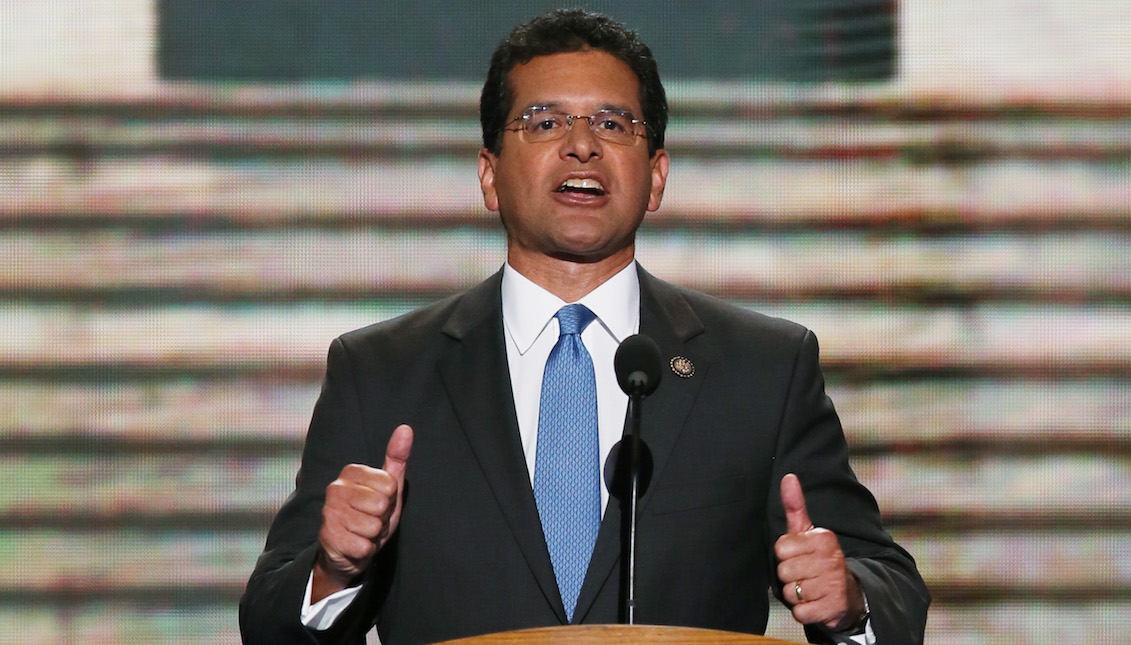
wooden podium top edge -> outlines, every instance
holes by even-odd
[[[570,625],[516,630],[454,640],[445,641],[443,645],[520,645],[536,643],[550,645],[603,645],[608,643],[643,644],[685,643],[695,645],[798,645],[791,641],[784,641],[763,636],[708,629],[654,625]]]

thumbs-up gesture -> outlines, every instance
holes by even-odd
[[[843,631],[859,622],[865,611],[864,598],[855,577],[848,569],[836,535],[827,529],[815,527],[810,520],[800,482],[796,475],[790,473],[782,479],[780,490],[787,525],[786,532],[775,542],[775,553],[778,559],[777,574],[783,586],[783,598],[792,605],[793,617],[801,624],[821,624],[834,631]]]
[[[396,427],[389,440],[382,469],[359,464],[348,464],[342,470],[338,478],[327,486],[319,536],[320,552],[314,566],[311,603],[347,587],[351,581],[367,569],[373,557],[388,541],[398,526],[401,513],[406,466],[412,448],[413,432],[407,424]]]

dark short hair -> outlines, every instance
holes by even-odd
[[[509,73],[517,65],[526,63],[537,57],[591,49],[605,52],[627,64],[639,81],[639,98],[647,125],[647,137],[650,156],[663,147],[668,111],[666,97],[652,53],[646,44],[632,31],[606,16],[577,9],[555,11],[536,18],[513,29],[494,51],[480,98],[480,117],[484,147],[494,154],[500,154],[502,133],[514,100],[514,92],[509,80]]]

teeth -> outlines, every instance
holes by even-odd
[[[580,179],[576,178],[572,178],[564,181],[561,186],[562,189],[568,188],[579,189],[591,189],[600,191],[604,191],[603,185],[598,181],[593,179],[587,178]]]

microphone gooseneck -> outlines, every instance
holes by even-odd
[[[635,604],[635,557],[637,504],[641,493],[641,475],[642,443],[640,435],[641,401],[657,389],[662,372],[662,362],[658,345],[648,336],[638,334],[625,339],[618,348],[614,357],[614,369],[619,385],[629,397],[626,436],[620,444],[628,444],[628,484],[627,499],[622,500],[621,569],[622,594],[619,614],[621,624],[634,624]]]

